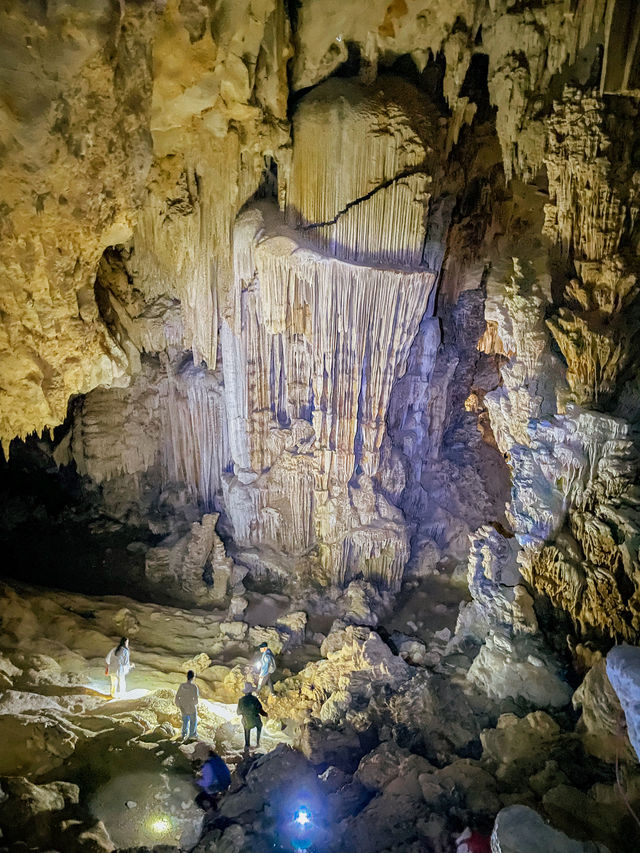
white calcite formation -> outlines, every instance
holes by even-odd
[[[271,233],[260,212],[254,210],[239,221],[237,232],[236,267],[241,336],[223,327],[222,350],[226,392],[230,402],[230,443],[235,476],[224,478],[224,500],[238,546],[268,546],[297,558],[316,548],[319,575],[339,584],[360,573],[386,586],[397,587],[409,552],[400,515],[371,481],[380,467],[380,450],[385,431],[384,417],[394,380],[404,371],[409,347],[434,285],[434,273],[365,267],[322,256],[300,245],[291,232]]]
[[[71,441],[55,457],[91,477],[115,517],[152,521],[160,533],[184,535],[197,518],[188,510],[173,527],[155,512],[161,502],[221,512],[221,522],[251,570],[342,583],[357,575],[397,588],[416,532],[455,560],[466,560],[468,534],[488,521],[509,522],[523,550],[519,558],[525,580],[571,614],[577,627],[635,638],[634,470],[634,247],[637,210],[634,104],[595,93],[599,73],[608,93],[632,91],[634,46],[619,44],[617,31],[632,23],[602,0],[585,0],[569,11],[559,1],[528,8],[504,2],[433,3],[427,15],[419,3],[301,2],[294,11],[279,2],[196,4],[172,0],[143,8],[103,3],[29,16],[17,3],[9,4],[3,79],[16,109],[3,113],[7,190],[4,249],[2,440],[61,423],[70,396],[98,387],[77,404]],[[506,455],[513,474],[511,520],[502,517],[497,460],[480,466],[454,451],[471,443],[476,415],[486,444]],[[499,379],[474,378],[460,322],[469,334],[479,315],[485,285],[487,330],[482,347],[501,368]],[[443,304],[467,290],[475,291],[442,341],[433,283],[448,249],[442,281]],[[255,194],[276,197],[295,236],[250,212],[237,214]],[[465,385],[467,414],[454,426],[452,412]],[[403,63],[414,63],[421,85],[401,79]],[[482,97],[496,108],[495,125],[488,117]]]
[[[414,88],[392,76],[365,87],[353,81],[329,80],[302,99],[296,110],[293,125],[294,146],[290,171],[285,184],[287,220],[304,231],[306,237],[325,251],[342,258],[378,266],[385,264],[421,267],[426,233],[425,210],[438,187],[440,153],[437,146],[439,131],[434,107]]]
[[[569,282],[563,300],[567,306],[545,321],[552,306],[550,248],[542,239],[529,236],[519,245],[519,257],[496,266],[489,279],[486,317],[495,324],[495,339],[487,348],[509,354],[501,370],[503,384],[484,397],[497,445],[506,456],[513,475],[509,519],[522,551],[518,558],[525,581],[548,596],[554,605],[570,613],[579,632],[594,627],[613,636],[636,637],[637,629],[638,573],[633,541],[637,535],[637,453],[633,411],[623,404],[609,414],[589,408],[611,400],[616,387],[624,400],[625,367],[630,341],[624,309],[636,286],[619,248],[635,219],[634,177],[621,178],[618,170],[629,169],[624,117],[615,139],[608,135],[604,103],[568,88],[548,121],[551,202],[545,206],[544,234],[558,244],[558,252],[575,251],[577,276]],[[564,367],[551,347],[550,329],[569,367]],[[597,187],[605,187],[601,207]]]

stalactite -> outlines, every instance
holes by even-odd
[[[165,482],[186,483],[194,499],[200,502],[208,509],[213,509],[215,496],[221,492],[223,472],[228,469],[230,457],[226,426],[225,408],[219,380],[204,370],[190,366],[173,376],[169,375],[164,384],[164,404],[161,410],[163,435],[167,437],[162,443],[162,468]]]
[[[176,484],[185,487],[191,500],[207,509],[213,508],[215,496],[221,492],[223,472],[230,466],[224,403],[218,377],[190,364],[180,367],[168,364],[163,369],[158,361],[149,359],[143,362],[143,370],[128,389],[107,391],[98,389],[85,397],[74,417],[71,450],[79,472],[89,476],[98,483],[124,476],[136,477],[159,465],[162,485]],[[134,479],[129,486],[131,502],[139,499],[139,482]]]
[[[287,220],[304,231],[307,238],[324,251],[337,257],[378,266],[421,265],[426,223],[425,210],[438,175],[437,157],[434,153],[438,132],[431,105],[412,87],[393,77],[366,87],[346,80],[331,80],[315,89],[300,102],[294,118],[294,147],[286,200]]]
[[[236,274],[234,304],[240,305],[239,337],[228,324],[223,330],[222,347],[229,432],[236,476],[241,482],[226,482],[225,495],[236,541],[247,546],[265,545],[299,556],[318,546],[322,568],[335,582],[358,573],[396,587],[408,554],[406,539],[396,518],[371,495],[366,511],[355,517],[347,486],[357,475],[362,489],[378,471],[392,384],[404,371],[409,350],[434,285],[435,272],[366,267],[324,256],[303,246],[277,219],[271,207],[263,206],[259,217],[253,209],[240,216],[235,231]],[[247,512],[255,513],[252,526],[246,519]]]

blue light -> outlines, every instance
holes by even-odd
[[[294,821],[301,826],[305,826],[311,822],[311,816],[309,810],[304,806],[298,809],[294,815]]]

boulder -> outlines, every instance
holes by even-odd
[[[249,629],[248,625],[244,622],[240,621],[226,621],[220,623],[220,632],[230,639],[239,641],[245,638]]]
[[[41,785],[37,785],[22,777],[12,777],[1,780],[0,785],[4,796],[0,797],[0,824],[7,839],[28,841],[29,843],[48,842],[53,835],[55,826],[59,823],[59,815],[66,807],[79,802],[79,788],[72,783],[57,782]]]
[[[460,759],[446,767],[421,774],[418,780],[425,801],[435,810],[445,812],[454,806],[475,815],[482,814],[493,816],[500,808],[497,784],[495,778],[475,762],[468,759]]]
[[[563,833],[550,827],[535,811],[523,805],[512,805],[500,811],[496,819],[491,839],[491,853],[544,853],[608,853],[608,848],[592,842],[582,842],[573,840]]]
[[[345,716],[353,701],[352,695],[346,690],[337,690],[331,694],[327,700],[321,705],[319,716],[321,721],[326,724],[338,724]]]
[[[294,611],[277,619],[276,626],[280,633],[287,635],[286,648],[289,649],[302,645],[305,639],[305,635],[307,620],[307,614],[303,611]]]
[[[582,713],[577,728],[587,751],[591,754],[605,761],[614,762],[616,757],[636,762],[637,757],[627,735],[623,721],[624,714],[618,697],[607,675],[605,660],[601,658],[595,662],[574,694],[572,701],[574,708],[581,709]]]
[[[248,631],[249,643],[251,647],[257,649],[261,643],[266,642],[273,653],[277,655],[282,652],[289,639],[289,635],[283,630],[272,627],[252,626]]]
[[[265,803],[269,803],[270,814],[287,814],[307,797],[319,798],[321,794],[321,787],[316,771],[308,760],[298,751],[286,746],[278,745],[274,750],[254,760],[246,773],[243,785],[222,800],[219,810],[220,815],[233,820],[242,815],[242,824],[247,825],[264,809]]]
[[[411,665],[425,665],[429,660],[427,649],[425,644],[416,638],[394,631],[391,636],[391,641],[396,648],[401,658]]]
[[[468,749],[480,733],[479,719],[461,688],[453,682],[451,678],[434,675],[426,670],[418,670],[414,676],[396,687],[394,692],[389,693],[383,689],[372,699],[368,711],[370,717],[380,729],[389,733],[380,739],[391,737],[402,746],[425,755],[428,759],[437,763],[444,763],[454,759],[462,750]]]
[[[412,754],[406,749],[399,747],[394,741],[385,741],[361,759],[354,777],[371,791],[381,791],[388,786],[395,780],[400,779],[405,784],[409,776],[413,775],[415,779],[412,787],[415,795],[420,794],[419,776],[432,771],[432,765],[425,758]]]
[[[4,689],[12,686],[15,678],[22,674],[22,670],[15,666],[7,656],[1,653],[0,654],[0,688]]]
[[[607,656],[606,663],[606,669],[609,680],[619,699],[625,714],[629,738],[638,758],[640,758],[640,648],[624,644],[612,649]]]
[[[323,766],[335,766],[351,773],[358,765],[364,751],[362,747],[358,733],[346,725],[339,729],[320,727],[312,723],[302,728],[299,746],[302,752],[314,765]]]
[[[570,686],[561,678],[557,666],[546,653],[527,637],[512,638],[503,633],[492,631],[468,671],[467,680],[490,697],[500,700],[510,697],[516,700],[521,699],[537,707],[562,707],[570,701],[572,693]]]
[[[61,837],[64,845],[64,849],[70,853],[113,853],[115,847],[102,821],[98,821],[88,827],[79,821],[72,820],[65,823],[65,830]]]
[[[211,659],[207,654],[203,652],[186,661],[182,665],[182,671],[186,673],[191,669],[197,676],[208,669],[211,664]]]
[[[42,774],[60,765],[74,752],[78,738],[77,734],[64,718],[54,712],[45,712],[36,714],[10,714],[0,715],[0,742],[3,746],[0,750],[0,774]]]
[[[483,762],[495,772],[496,776],[517,788],[524,783],[529,776],[543,768],[552,747],[556,745],[560,736],[560,728],[556,722],[544,712],[536,711],[520,719],[513,714],[504,714],[499,718],[496,728],[486,729],[479,735],[483,748]]]
[[[637,842],[640,837],[637,823],[628,810],[625,798],[636,815],[640,806],[639,792],[636,785],[634,790],[625,781],[625,790],[621,791],[617,784],[611,786],[597,785],[587,792],[567,784],[559,784],[545,792],[542,798],[542,802],[545,812],[556,827],[565,832],[582,838],[609,844],[615,850],[628,850],[632,838]]]

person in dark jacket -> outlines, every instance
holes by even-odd
[[[212,748],[209,753],[209,757],[204,763],[201,769],[198,784],[202,789],[196,798],[197,805],[206,810],[215,807],[217,795],[223,792],[229,788],[231,781],[230,771],[222,758]]]
[[[267,717],[265,710],[257,697],[253,695],[253,688],[251,684],[247,682],[244,689],[244,696],[240,698],[237,708],[237,712],[241,717],[244,730],[245,746],[245,752],[249,751],[250,747],[250,733],[253,728],[257,729],[256,748],[259,747],[262,727],[262,722],[261,717]]]

